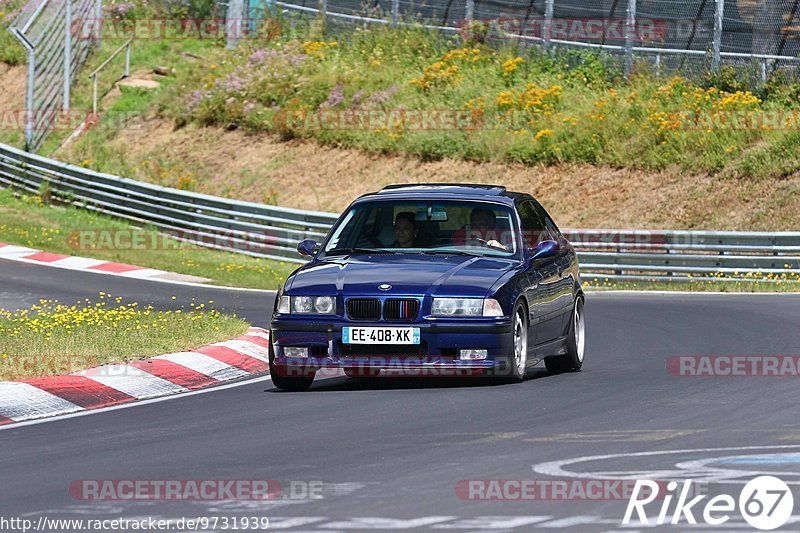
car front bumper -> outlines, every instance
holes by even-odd
[[[512,323],[509,317],[502,318],[449,321],[442,320],[413,323],[380,322],[364,323],[334,320],[273,319],[270,328],[270,357],[275,371],[285,375],[307,374],[321,369],[390,370],[412,375],[462,375],[481,374],[506,367],[513,349],[511,335]],[[342,341],[342,330],[344,326],[391,327],[420,327],[420,345],[345,345]],[[308,357],[285,357],[284,347],[308,347]],[[460,359],[460,350],[487,350],[485,359]]]

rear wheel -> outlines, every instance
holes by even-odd
[[[575,305],[573,309],[567,343],[567,354],[559,356],[553,356],[545,358],[545,365],[547,369],[551,374],[555,374],[567,372],[577,372],[581,370],[584,361],[585,341],[585,329],[584,306],[583,298],[579,297],[576,301]]]

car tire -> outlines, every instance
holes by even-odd
[[[315,375],[308,377],[293,377],[281,376],[277,374],[271,374],[272,381],[275,387],[281,390],[286,391],[299,392],[308,390],[313,383]]]
[[[566,348],[567,348],[567,353],[563,355],[546,357],[544,361],[546,369],[552,374],[558,374],[568,372],[577,372],[581,370],[584,361],[585,341],[586,337],[585,332],[584,301],[582,296],[579,296],[576,301],[571,315],[571,319]]]
[[[504,361],[506,367],[499,370],[502,375],[494,377],[496,382],[503,383],[519,383],[523,381],[526,375],[527,363],[528,333],[528,314],[521,300],[515,305],[512,322],[511,339],[511,346],[514,353]]]

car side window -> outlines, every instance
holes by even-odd
[[[560,232],[553,222],[551,218],[541,205],[536,202],[530,202],[538,217],[542,222],[542,227],[540,241],[545,240],[554,240],[559,242]]]
[[[525,201],[520,204],[519,208],[519,212],[522,225],[523,235],[523,243],[526,248],[531,248],[536,246],[543,240],[547,240],[546,228],[544,220],[537,211],[537,210],[531,201]]]

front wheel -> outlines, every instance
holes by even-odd
[[[528,333],[528,325],[526,309],[522,302],[518,302],[515,307],[512,331],[511,345],[513,352],[512,356],[507,359],[508,367],[502,376],[497,377],[496,381],[503,383],[519,383],[523,381],[526,373],[527,365]]]
[[[275,387],[281,390],[297,392],[308,390],[314,382],[315,374],[308,376],[294,377],[282,376],[277,373],[271,372],[271,379]]]
[[[567,343],[567,354],[559,356],[553,356],[545,358],[545,365],[548,371],[552,374],[557,374],[567,372],[577,372],[581,370],[584,361],[585,341],[585,329],[584,302],[581,296],[576,301],[572,312],[571,321]]]

